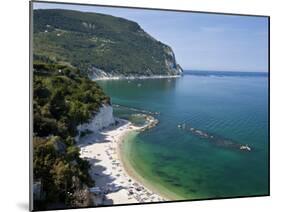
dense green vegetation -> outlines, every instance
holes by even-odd
[[[33,164],[34,182],[40,182],[42,190],[42,199],[35,201],[35,209],[43,209],[47,207],[56,207],[57,204],[61,204],[67,207],[83,206],[87,206],[89,199],[79,196],[78,193],[88,187],[95,185],[88,173],[89,163],[79,158],[79,149],[75,146],[75,142],[74,138],[77,134],[76,126],[87,121],[96,112],[102,104],[110,104],[110,99],[104,94],[99,86],[94,82],[85,77],[81,76],[79,70],[68,66],[34,61],[33,96],[33,112],[34,122],[33,129],[34,133],[33,138]]]
[[[54,10],[34,10],[34,50],[35,56],[61,64],[67,64],[79,68],[83,73],[98,76],[99,71],[97,69],[103,70],[110,75],[118,76],[123,75],[127,76],[132,75],[171,75],[180,74],[180,67],[176,63],[173,53],[170,47],[156,40],[146,33],[137,23],[121,18],[95,13],[89,13],[66,10],[52,9]]]

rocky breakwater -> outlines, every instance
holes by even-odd
[[[242,144],[229,138],[226,138],[222,136],[218,135],[192,127],[185,123],[181,124],[178,124],[178,128],[179,128],[195,136],[205,139],[211,143],[219,147],[237,150],[245,152],[249,152],[252,151],[253,148],[251,147],[247,144]]]
[[[144,131],[152,128],[156,126],[159,122],[157,119],[150,115],[144,114],[134,114],[134,116],[144,119],[144,125],[140,127],[139,131]]]

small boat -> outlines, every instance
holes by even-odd
[[[240,150],[251,151],[251,148],[246,144],[247,145],[242,145],[240,146]]]

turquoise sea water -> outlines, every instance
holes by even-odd
[[[152,184],[176,194],[177,199],[194,199],[241,196],[260,195],[268,194],[268,85],[268,78],[266,74],[215,72],[189,72],[182,77],[175,79],[116,80],[108,81],[98,81],[111,98],[113,103],[154,112],[161,112],[155,116],[160,122],[156,127],[135,136],[130,136],[124,144],[127,160],[137,173]],[[235,149],[220,146],[178,127],[179,122],[200,130],[240,144],[247,144],[253,149],[249,152],[245,152]],[[115,107],[115,115],[125,117],[130,113]]]

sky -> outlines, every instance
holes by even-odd
[[[96,12],[125,18],[136,22],[148,33],[158,40],[171,46],[176,56],[176,59],[183,69],[188,70],[234,71],[267,72],[268,68],[268,19],[263,17],[224,15],[201,13],[151,10],[90,6],[65,4],[43,3],[34,3],[34,9],[55,9],[53,8],[68,9],[89,12]]]

